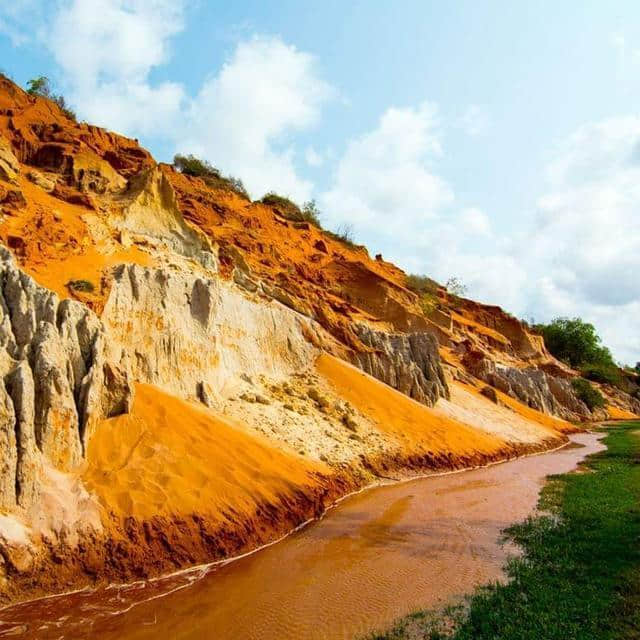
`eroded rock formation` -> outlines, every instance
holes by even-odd
[[[495,362],[478,353],[469,353],[464,361],[468,371],[477,378],[486,382],[496,389],[519,400],[530,407],[549,414],[558,416],[568,420],[584,420],[591,418],[591,413],[585,404],[578,398],[573,390],[569,379],[551,375],[540,369],[531,367],[520,369]]]
[[[92,422],[128,410],[131,403],[132,388],[126,370],[107,348],[104,339],[104,327],[95,314],[78,302],[67,300],[60,301],[56,295],[40,286],[16,266],[9,252],[0,247],[0,375],[3,382],[0,386],[2,457],[0,501],[1,507],[29,506],[38,495],[38,470],[41,456],[57,470],[71,471],[81,462]]]
[[[425,332],[404,334],[376,331],[366,326],[356,325],[353,329],[360,339],[371,350],[358,352],[353,356],[356,364],[365,371],[383,382],[420,402],[433,406],[440,397],[449,397],[448,387],[440,361],[437,340],[434,335]]]
[[[231,380],[244,376],[266,375],[277,380],[310,365],[320,345],[331,346],[331,339],[315,323],[274,301],[254,299],[212,275],[208,277],[186,274],[169,269],[148,269],[133,265],[122,265],[115,270],[110,294],[103,311],[103,319],[111,340],[128,353],[133,376],[138,381],[152,383],[184,398],[211,398],[223,392]]]

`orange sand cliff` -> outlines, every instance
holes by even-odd
[[[0,520],[0,599],[16,599],[99,582],[142,578],[246,552],[289,532],[349,492],[385,478],[479,465],[561,445],[578,420],[632,417],[639,406],[628,394],[602,387],[611,404],[597,417],[573,396],[569,382],[577,373],[552,357],[528,326],[499,308],[454,296],[435,283],[413,291],[402,269],[307,222],[293,221],[282,211],[158,164],[135,140],[66,117],[51,101],[30,96],[0,75],[0,244],[11,252],[1,254],[7,312],[0,327],[3,370],[9,435],[0,444],[0,452],[8,462],[0,483],[4,522]],[[76,466],[60,463],[60,432],[72,436]],[[36,439],[33,414],[51,428],[54,453]],[[32,504],[15,492],[20,483],[35,489]],[[39,363],[38,395],[33,392],[34,361]],[[90,282],[89,291],[69,286],[76,279]],[[34,457],[32,466],[19,467],[25,451]],[[12,435],[32,434],[29,442],[14,443]]]
[[[121,517],[131,516],[142,519],[158,516],[182,516],[197,513],[223,519],[231,507],[236,521],[254,513],[258,504],[273,503],[279,498],[292,495],[294,490],[317,481],[313,474],[329,473],[329,468],[321,462],[310,461],[281,450],[265,438],[249,434],[214,412],[171,396],[149,385],[139,384],[136,389],[135,401],[131,413],[102,421],[90,443],[83,478],[89,490],[98,496],[104,509]]]

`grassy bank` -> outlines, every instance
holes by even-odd
[[[549,514],[531,518],[507,530],[506,536],[522,546],[523,555],[510,561],[507,568],[508,583],[482,587],[470,598],[468,607],[450,611],[445,618],[435,618],[427,612],[416,613],[400,621],[388,632],[372,636],[372,640],[441,639],[464,640],[497,639],[540,640],[640,638],[640,422],[626,422],[608,428],[605,441],[608,450],[590,457],[584,466],[591,473],[573,473],[551,477],[541,495],[541,506]]]

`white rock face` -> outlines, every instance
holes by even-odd
[[[70,471],[80,464],[92,421],[126,411],[130,405],[132,389],[126,369],[106,345],[103,326],[95,314],[80,303],[68,300],[60,302],[54,293],[40,286],[16,266],[7,249],[0,249],[0,375],[3,382],[0,387],[0,508],[28,507],[38,498],[42,462],[60,471]]]
[[[17,182],[17,177],[20,172],[20,166],[11,148],[11,146],[4,136],[0,136],[0,179],[16,184]]]
[[[437,339],[431,334],[426,332],[404,333],[396,333],[376,331],[364,325],[353,325],[354,332],[371,351],[354,354],[354,364],[383,382],[422,403],[433,407],[440,397],[449,398],[448,387],[440,361]]]
[[[209,405],[215,405],[215,398],[225,394],[232,382],[241,376],[264,375],[272,379],[282,378],[311,364],[318,352],[315,345],[328,339],[314,322],[272,300],[254,299],[234,286],[215,277],[209,278],[173,271],[168,268],[145,268],[135,265],[121,265],[116,269],[110,294],[101,317],[113,343],[123,350],[128,350],[132,376],[137,381],[152,383],[184,398],[197,398]]]
[[[186,223],[178,208],[175,193],[170,183],[158,167],[154,167],[137,175],[129,190],[121,197],[121,215],[114,225],[121,233],[128,234],[140,243],[145,241],[154,246],[164,245],[167,249],[185,257],[194,259],[204,267],[216,269],[216,260],[212,246],[206,235]]]

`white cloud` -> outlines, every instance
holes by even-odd
[[[324,163],[324,159],[323,155],[319,153],[312,147],[307,147],[305,154],[305,159],[308,165],[314,167],[320,167]]]
[[[579,316],[593,323],[617,357],[631,363],[640,359],[640,326],[637,321],[640,311],[640,149],[640,117],[619,117],[582,126],[558,146],[547,168],[548,188],[538,201],[538,209],[528,232],[518,237],[498,239],[492,244],[478,245],[471,236],[454,238],[440,225],[425,246],[424,268],[458,274],[470,285],[470,295],[496,303],[524,317],[534,316],[538,320],[547,320],[558,315]],[[461,217],[466,220],[470,214],[463,212]]]
[[[409,270],[426,273],[443,282],[453,274],[462,278],[474,298],[501,305],[520,316],[546,320],[558,315],[577,315],[594,323],[616,356],[629,362],[640,359],[640,332],[637,320],[640,309],[640,117],[625,117],[609,119],[581,127],[558,145],[546,168],[547,184],[526,234],[502,236],[491,228],[490,217],[476,206],[453,210],[454,191],[437,173],[437,160],[442,151],[434,106],[425,104],[415,109],[389,109],[375,129],[351,141],[338,165],[333,186],[320,200],[329,222],[352,222],[358,238]]]
[[[170,39],[184,28],[184,0],[94,0],[89,3],[82,0],[74,0],[60,6],[42,37],[63,71],[63,76],[70,89],[68,96],[83,117],[94,123],[101,124],[126,134],[150,134],[169,130],[176,120],[185,97],[183,86],[177,83],[165,82],[152,85],[148,77],[153,68],[166,62],[170,53]]]
[[[333,89],[319,77],[314,58],[277,38],[256,36],[238,43],[228,60],[206,80],[194,96],[189,96],[180,82],[152,82],[151,73],[171,58],[171,40],[185,28],[186,0],[69,0],[49,8],[48,27],[40,30],[42,39],[60,67],[66,83],[65,94],[82,118],[132,136],[152,136],[175,145],[175,150],[202,155],[226,173],[241,176],[251,194],[257,197],[272,188],[299,201],[311,198],[312,184],[298,174],[296,153],[288,137],[293,133],[311,127],[318,121],[322,104],[334,95]],[[318,166],[322,159],[317,153],[307,152],[306,159],[311,166]]]
[[[476,137],[484,135],[489,130],[489,117],[484,107],[474,104],[469,106],[461,117],[459,123],[462,128],[469,136]]]
[[[638,339],[637,313],[640,308],[640,155],[640,117],[620,117],[586,125],[580,128],[560,146],[548,169],[551,191],[540,198],[536,227],[528,247],[528,257],[531,263],[535,260],[547,272],[543,287],[536,293],[542,306],[554,311],[577,313],[593,320],[601,330],[606,342],[619,354],[631,358]],[[559,306],[554,299],[564,301]]]
[[[225,63],[219,73],[208,80],[193,101],[184,133],[183,148],[201,154],[226,171],[240,175],[252,194],[258,196],[273,188],[301,202],[310,198],[312,187],[310,182],[301,178],[296,171],[293,148],[286,138],[290,133],[311,127],[318,121],[321,107],[334,93],[331,87],[319,77],[314,58],[277,38],[267,37],[255,37],[247,41],[239,43],[230,59]]]
[[[74,83],[81,88],[92,88],[103,80],[112,78],[141,82],[146,81],[150,69],[167,61],[169,50],[169,39],[183,29],[184,0],[93,0],[89,3],[83,0],[74,0],[56,13],[49,38],[49,43],[57,61],[66,72],[72,75]]]
[[[351,141],[337,167],[333,186],[320,199],[327,220],[334,225],[347,221],[354,225],[356,233],[374,228],[384,231],[392,229],[396,232],[421,226],[424,221],[437,215],[439,211],[453,201],[453,192],[448,183],[429,169],[429,160],[442,154],[435,106],[427,102],[416,108],[390,108],[384,113],[375,129]]]
[[[460,216],[459,221],[465,231],[481,236],[488,236],[491,234],[489,218],[484,212],[477,208],[473,207],[470,207],[463,210]]]

